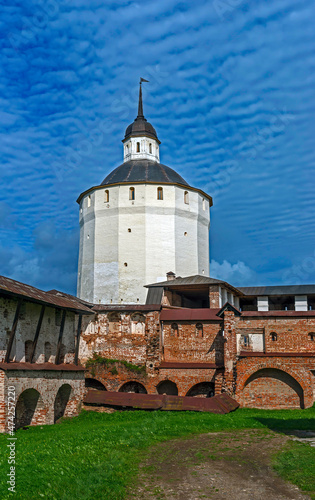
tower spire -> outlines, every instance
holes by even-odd
[[[143,108],[142,91],[142,83],[145,82],[149,82],[149,81],[141,77],[140,76],[140,80],[139,87],[140,85],[139,92],[139,97],[138,110],[138,114],[137,119],[144,119]]]
[[[138,114],[137,118],[144,118],[143,111],[142,91],[142,83],[140,80],[139,97],[138,110]]]

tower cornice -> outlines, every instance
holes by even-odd
[[[87,195],[96,190],[102,189],[106,189],[109,187],[128,185],[132,186],[137,185],[154,185],[158,186],[163,185],[180,187],[184,189],[196,192],[200,194],[209,201],[210,207],[214,206],[213,205],[213,201],[212,197],[203,191],[197,188],[192,187],[185,184],[176,183],[168,182],[163,182],[141,181],[133,181],[128,182],[119,182],[108,184],[104,184],[92,187],[85,191],[81,193],[76,201],[79,205],[83,198]]]

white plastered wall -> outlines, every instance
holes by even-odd
[[[78,287],[78,296],[93,303],[145,303],[147,292],[143,285],[165,279],[167,272],[172,271],[181,276],[200,274],[209,275],[209,228],[210,220],[209,201],[204,202],[202,195],[198,192],[175,185],[143,184],[122,184],[115,186],[106,186],[91,193],[91,207],[88,206],[88,194],[84,197],[81,203],[83,211],[80,215],[81,230]],[[157,187],[163,188],[163,200],[157,198]],[[135,199],[131,200],[129,194],[130,186],[135,188]],[[184,202],[184,192],[189,192],[189,203]],[[109,190],[109,202],[105,201],[105,189]]]
[[[133,137],[124,142],[124,162],[131,160],[140,159],[147,159],[153,161],[160,162],[159,151],[159,143],[155,139],[146,137]],[[140,147],[138,152],[138,143]]]

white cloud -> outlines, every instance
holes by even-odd
[[[255,278],[255,272],[251,269],[243,262],[239,261],[234,264],[231,263],[226,260],[223,260],[222,264],[214,260],[211,260],[210,265],[210,277],[222,280],[236,286],[247,286],[251,284]]]

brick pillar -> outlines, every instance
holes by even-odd
[[[222,393],[223,381],[223,374],[224,373],[220,372],[215,375],[215,395],[218,395]]]
[[[159,312],[157,311],[146,314],[146,370],[149,377],[156,374],[155,369],[160,363],[161,358],[160,337],[160,331]]]
[[[209,286],[209,308],[219,308],[221,307],[220,300],[220,290],[218,285],[211,285],[213,286]]]
[[[224,355],[225,377],[225,389],[230,395],[234,395],[235,391],[235,386],[236,382],[235,377],[235,367],[237,351],[236,341],[235,324],[235,315],[233,311],[228,311],[228,310],[224,312],[224,337],[225,341],[224,348]]]

